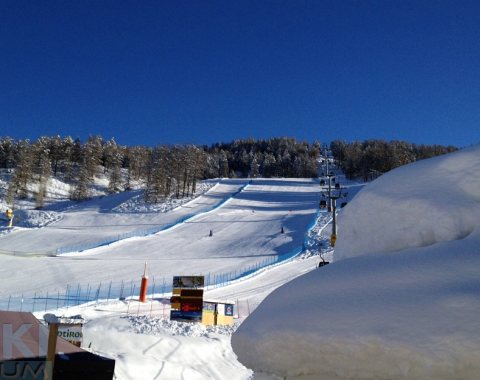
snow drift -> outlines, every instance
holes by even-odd
[[[349,205],[348,212],[340,216],[339,238],[335,255],[337,260],[344,258],[379,252],[399,251],[405,248],[427,246],[440,242],[461,239],[472,233],[478,223],[480,194],[480,145],[462,151],[417,162],[413,164],[401,167],[379,178],[364,188],[357,196],[355,201]]]
[[[451,154],[423,161],[392,171],[366,187],[342,212],[339,218],[339,239],[335,254],[336,262],[305,275],[274,291],[239,328],[232,338],[232,346],[242,363],[257,373],[266,373],[281,377],[304,379],[477,379],[480,375],[480,256],[480,230],[478,224],[480,213],[480,145]]]

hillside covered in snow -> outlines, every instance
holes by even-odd
[[[260,376],[294,379],[446,379],[478,379],[480,375],[480,220],[480,145],[457,152],[408,165],[389,172],[365,187],[339,215],[339,234],[334,263],[300,277],[273,292],[238,329],[232,338],[232,345],[241,362]]]
[[[317,179],[299,178],[220,179],[201,181],[193,197],[185,199],[169,199],[157,204],[144,203],[140,189],[110,195],[99,177],[94,185],[98,193],[89,200],[78,202],[68,200],[69,188],[59,181],[49,181],[47,202],[43,210],[34,210],[35,202],[27,198],[16,204],[13,228],[0,227],[0,310],[33,311],[40,320],[46,312],[64,316],[82,315],[86,321],[84,328],[84,347],[116,360],[116,378],[121,380],[176,379],[251,379],[252,371],[238,362],[231,348],[230,337],[235,327],[252,312],[272,290],[301,274],[315,269],[318,264],[317,247],[321,240],[328,240],[322,233],[331,219],[330,213],[318,211],[321,188]],[[209,299],[235,301],[235,326],[217,329],[169,320],[172,276],[204,274],[207,285],[205,295]],[[138,288],[145,261],[149,278],[148,299],[145,304],[138,303]],[[0,188],[7,189],[6,181],[1,181]],[[3,212],[8,204],[0,201]]]

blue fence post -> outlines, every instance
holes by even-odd
[[[69,284],[67,284],[65,297],[64,302],[64,307],[67,303],[67,301],[69,297]]]
[[[91,287],[89,283],[87,284],[87,288],[86,301],[89,302],[90,300],[90,295]]]
[[[133,280],[131,280],[131,288],[130,297],[134,296],[133,295],[133,291],[134,287]]]
[[[96,304],[98,304],[99,296],[100,296],[101,284],[102,286],[101,281],[97,289],[95,298],[96,300]]]
[[[75,298],[78,302],[78,300],[80,296],[80,285],[78,282],[77,286],[77,290]],[[75,305],[75,302],[74,303]]]
[[[32,309],[33,309],[32,311],[34,314],[35,310],[36,296],[36,291],[34,294],[33,303]]]
[[[124,283],[123,279],[121,283],[120,292],[119,299],[122,300],[123,296],[124,287]]]
[[[48,303],[49,292],[47,291],[45,299],[45,312],[47,311]]]

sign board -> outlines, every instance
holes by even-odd
[[[173,279],[173,288],[192,289],[203,288],[204,284],[204,276],[174,276]]]
[[[201,298],[203,297],[203,289],[181,289],[181,293],[180,294],[182,298],[186,297]]]
[[[216,308],[216,303],[204,302],[203,306],[203,310],[204,312],[211,313],[215,312]]]
[[[170,319],[180,321],[201,321],[202,317],[203,297],[204,276],[173,276],[173,283],[172,296],[170,300],[171,306]]]
[[[203,304],[202,324],[207,325],[233,325],[234,307],[235,303],[230,301],[224,301],[206,300]]]
[[[232,316],[233,318],[233,312],[234,306],[230,304],[226,304],[225,307],[225,316]]]
[[[64,325],[60,324],[58,330],[58,336],[72,343],[82,343],[83,335],[82,330],[82,326],[80,325]]]
[[[49,325],[57,325],[58,329],[57,336],[62,338],[67,341],[79,347],[80,347],[83,339],[83,334],[82,330],[85,320],[79,315],[68,317],[62,317],[58,316],[49,313],[44,315],[44,319]]]

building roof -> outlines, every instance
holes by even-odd
[[[48,344],[48,328],[40,323],[40,322],[31,312],[0,311],[0,361],[4,360],[27,359],[35,359],[46,356]],[[72,344],[61,338],[57,338],[57,343],[56,350],[57,354],[68,354],[88,352]]]

